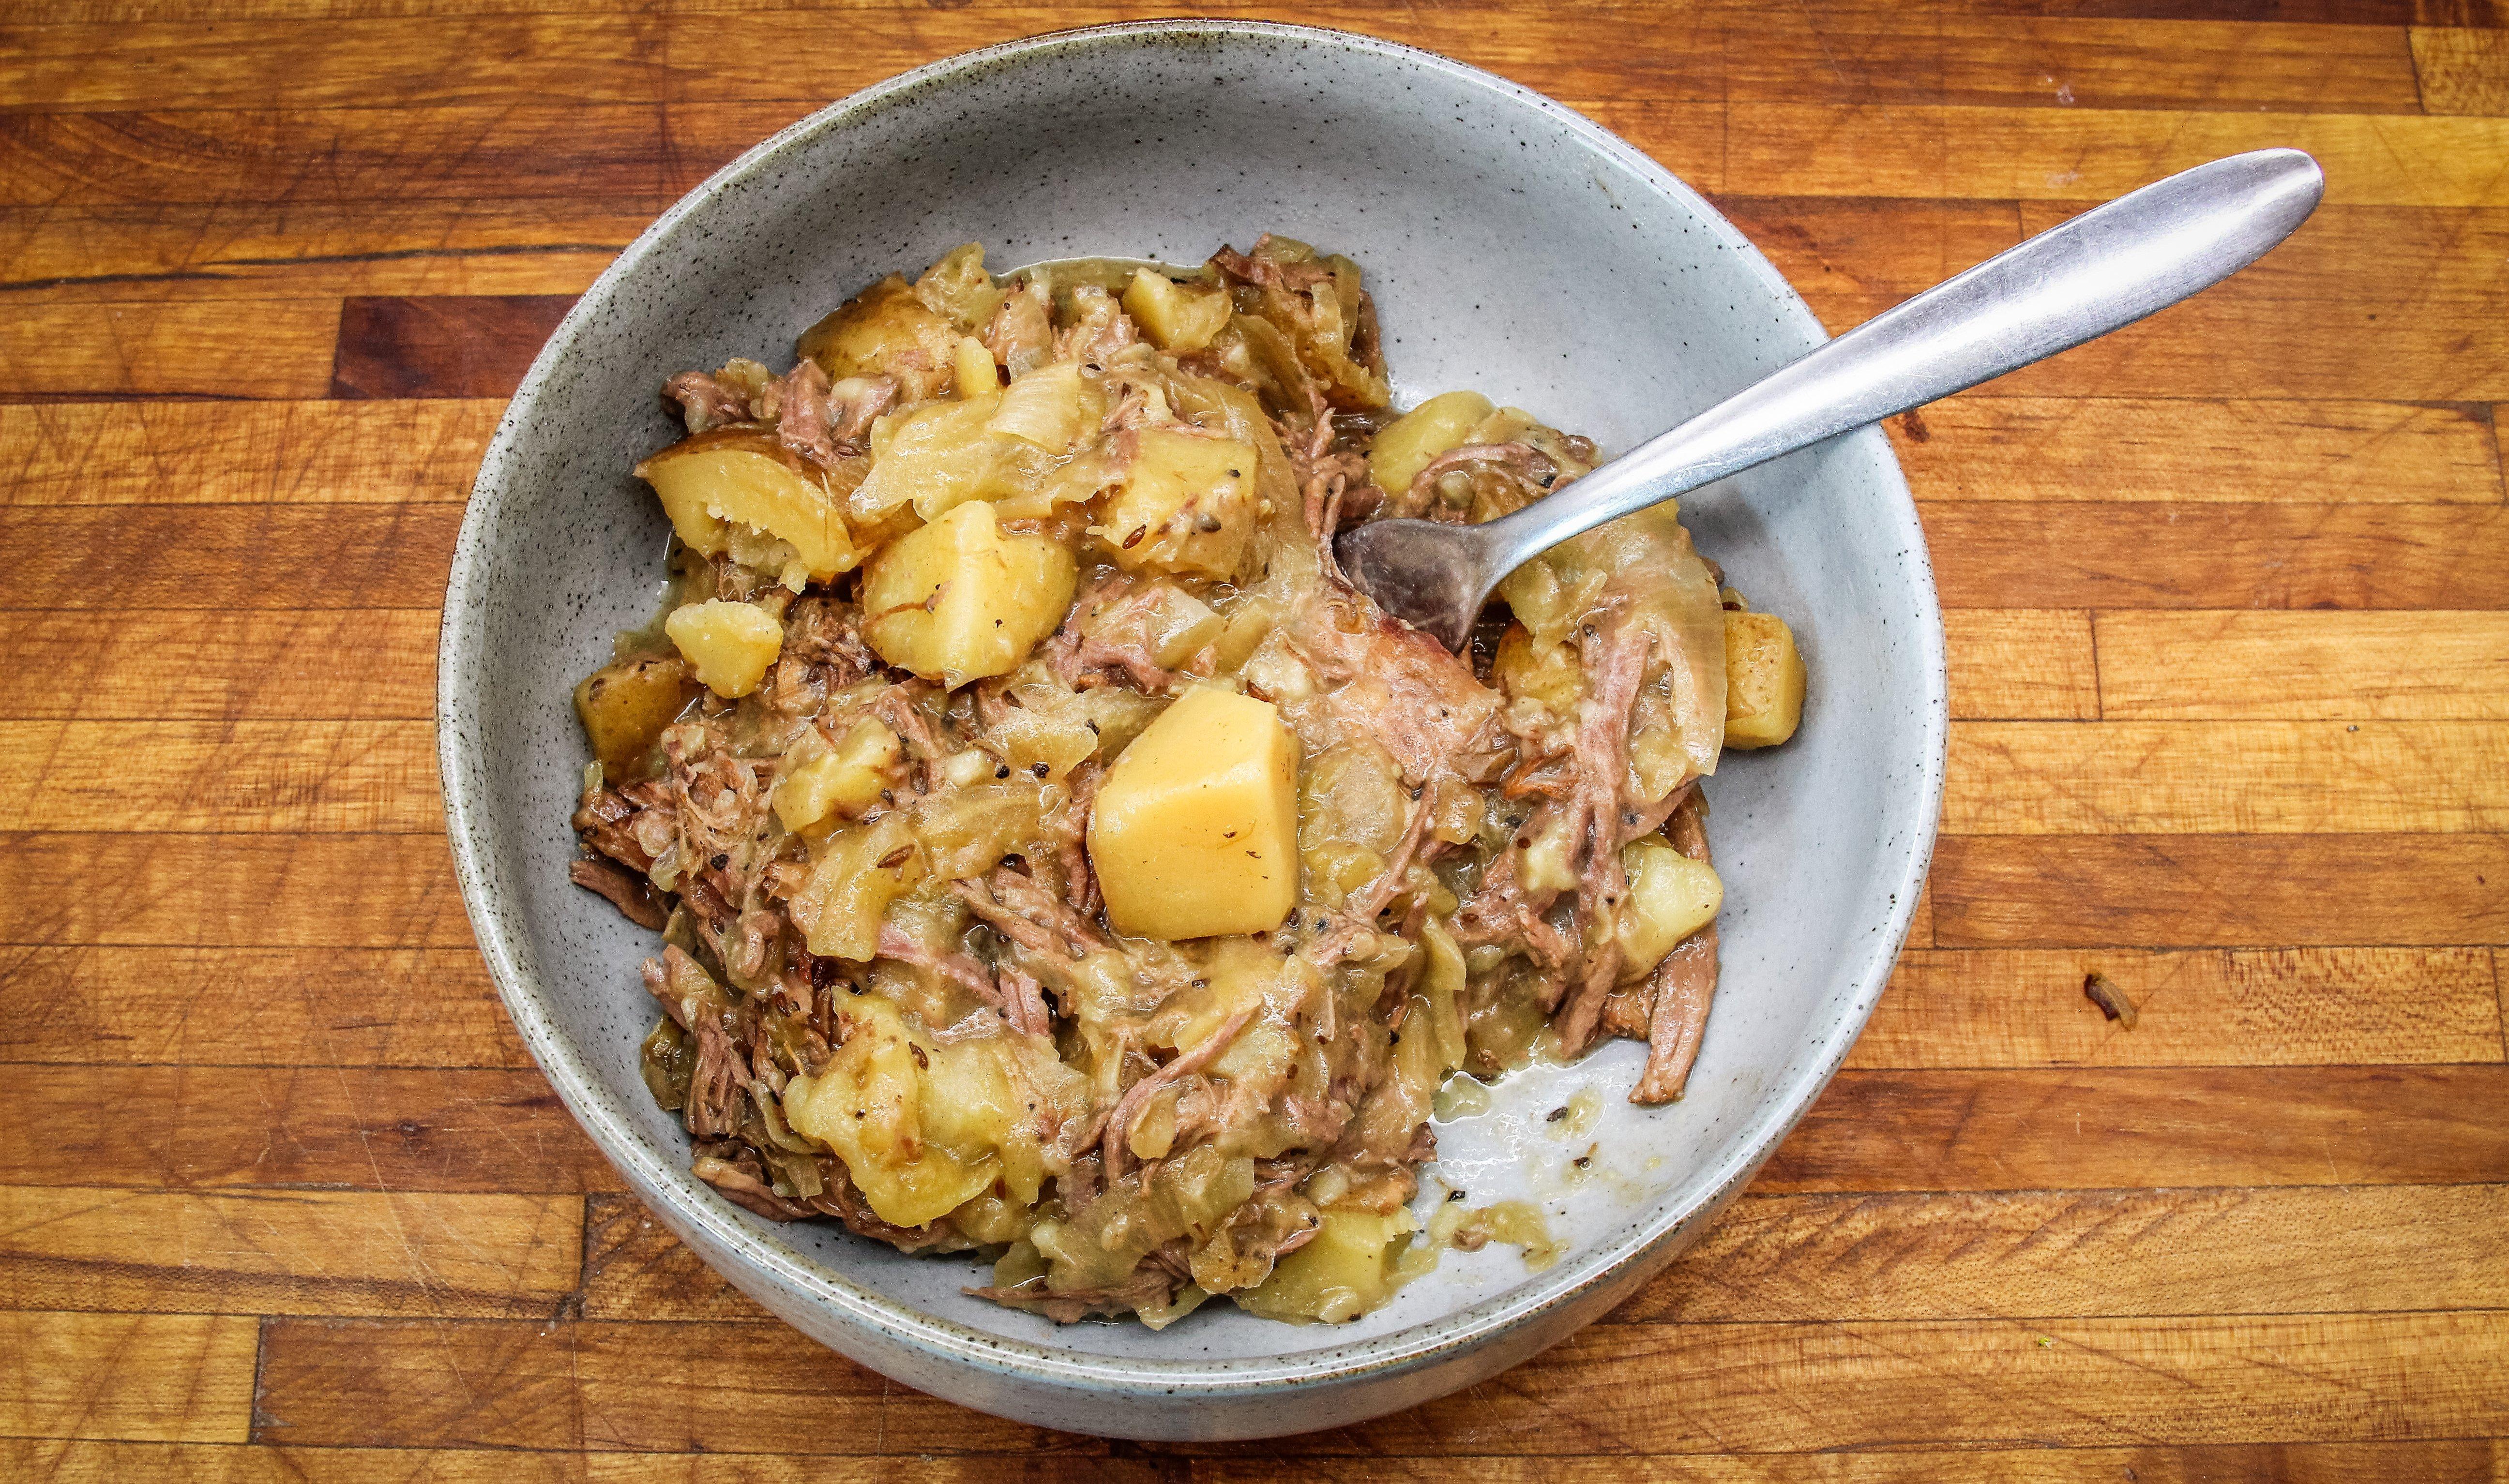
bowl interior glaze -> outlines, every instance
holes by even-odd
[[[1755,603],[1793,621],[1813,675],[1803,733],[1780,751],[1731,755],[1707,790],[1726,898],[1723,984],[1688,1097],[1660,1111],[1623,1102],[1641,1058],[1630,1042],[1503,1082],[1488,1113],[1445,1125],[1422,1208],[1443,1188],[1541,1202],[1566,1253],[1537,1274],[1509,1246],[1456,1254],[1364,1320],[1331,1327],[1276,1325],[1217,1305],[1159,1334],[1132,1324],[1053,1325],[960,1294],[983,1271],[976,1259],[912,1259],[824,1225],[779,1226],[729,1205],[687,1174],[687,1137],[639,1082],[636,1047],[655,1017],[635,973],[652,938],[566,880],[570,811],[584,755],[569,688],[655,606],[666,522],[628,467],[674,435],[656,393],[668,374],[744,354],[785,365],[797,331],[884,272],[917,270],[961,241],[983,241],[995,266],[1095,253],[1190,262],[1268,229],[1352,253],[1368,275],[1402,401],[1466,386],[1622,450],[1819,344],[1819,324],[1749,243],[1693,192],[1600,129],[1517,87],[1435,56],[1336,32],[1190,21],[1067,32],[950,59],[834,105],[753,150],[666,213],[581,299],[532,369],[485,459],[453,567],[440,663],[440,744],[453,842],[467,902],[503,996],[560,1094],[658,1215],[734,1281],[811,1335],[906,1382],[972,1405],[1054,1426],[1152,1438],[1300,1431],[1384,1411],[1473,1381],[1568,1333],[1666,1260],[1761,1163],[1826,1082],[1871,1009],[1906,930],[1934,833],[1947,712],[1939,618],[1914,507],[1882,434],[1862,431],[1732,479],[1686,501],[1700,545]],[[1591,1087],[1603,1111],[1589,1132],[1542,1116]]]

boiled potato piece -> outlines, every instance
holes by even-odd
[[[765,610],[748,603],[709,600],[677,608],[665,618],[665,632],[691,666],[697,681],[722,697],[734,698],[751,693],[779,655],[784,636],[781,623]]]
[[[597,758],[613,784],[634,775],[662,731],[695,695],[696,684],[685,659],[675,654],[639,656],[618,660],[592,673],[577,686],[574,699],[578,715]]]
[[[805,887],[788,901],[790,914],[803,931],[810,953],[867,963],[875,957],[880,928],[890,904],[925,879],[923,860],[904,814],[893,810],[867,823],[835,832],[820,850]]]
[[[1089,822],[1088,846],[1112,924],[1124,934],[1169,940],[1264,932],[1277,927],[1293,905],[1297,884],[1297,747],[1272,704],[1213,687],[1197,687],[1176,702],[1130,744],[1106,774]]]
[[[1634,980],[1650,973],[1676,945],[1714,920],[1723,903],[1721,879],[1709,864],[1687,857],[1663,840],[1649,837],[1623,847],[1622,861],[1629,883],[1629,895],[1614,930],[1623,949],[1622,979]]]
[[[1416,1224],[1406,1208],[1387,1215],[1362,1209],[1329,1208],[1322,1212],[1322,1229],[1311,1241],[1279,1261],[1269,1278],[1255,1287],[1234,1295],[1239,1306],[1264,1317],[1299,1321],[1314,1319],[1334,1322],[1352,1318],[1380,1305],[1392,1292],[1395,1261]]]
[[[1153,343],[1167,351],[1182,353],[1209,348],[1215,336],[1230,322],[1232,308],[1229,294],[1222,285],[1212,283],[1180,283],[1149,269],[1140,269],[1122,294],[1121,304]]]
[[[790,772],[773,790],[772,804],[787,830],[800,832],[835,816],[853,817],[867,811],[890,785],[903,751],[896,733],[878,720],[866,719],[855,725],[835,747]]]
[[[996,364],[983,343],[972,337],[960,337],[955,344],[953,354],[955,395],[961,401],[979,400],[992,396],[1001,390]]]
[[[902,277],[893,274],[813,325],[797,340],[797,355],[816,361],[834,383],[849,376],[889,375],[899,379],[901,402],[912,403],[937,396],[953,380],[959,329],[946,316],[925,306]]]
[[[1129,570],[1148,569],[1225,579],[1234,575],[1251,542],[1257,456],[1254,447],[1234,439],[1203,436],[1163,428],[1145,428],[1091,534],[1105,541],[1118,564]]]
[[[1404,494],[1421,468],[1439,456],[1466,443],[1472,429],[1494,411],[1488,399],[1472,390],[1457,390],[1431,397],[1378,432],[1368,459],[1371,481],[1391,495]]]
[[[1006,674],[1018,666],[1033,647],[1060,625],[1075,592],[1076,567],[1070,552],[1050,538],[1000,531],[991,504],[971,500],[884,547],[866,568],[862,592],[865,639],[884,660],[954,688],[974,679]]]
[[[1789,627],[1774,614],[1727,611],[1724,615],[1726,638],[1727,703],[1724,746],[1750,749],[1782,744],[1793,735],[1799,724],[1806,685],[1806,669]]]
[[[683,543],[709,557],[724,551],[730,538],[730,523],[741,524],[792,544],[808,579],[824,581],[851,569],[861,561],[837,499],[829,489],[824,475],[767,432],[734,427],[698,434],[650,457],[634,472],[653,486]]]
[[[904,1228],[925,1225],[984,1192],[1000,1173],[1000,1162],[965,1137],[970,1124],[982,1124],[982,1112],[943,1108],[924,1089],[924,1073],[936,1048],[910,1030],[894,1004],[876,994],[850,998],[844,1009],[850,1034],[821,1074],[790,1078],[781,1098],[786,1120],[795,1131],[827,1146],[839,1157],[876,1214]],[[950,1091],[957,1096],[974,1091],[970,1079],[959,1079]]]
[[[1585,690],[1584,675],[1574,652],[1563,645],[1539,646],[1522,624],[1511,623],[1503,634],[1493,662],[1493,677],[1510,697],[1531,697],[1561,722],[1574,721]]]

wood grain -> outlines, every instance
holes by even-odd
[[[2071,501],[2025,504],[1991,501],[1926,502],[1920,506],[1931,549],[1940,555],[1939,586],[1946,607],[2072,607],[2105,609],[2303,608],[2483,609],[2509,603],[2509,504],[2097,504]]]
[[[432,400],[405,402],[170,402],[0,405],[0,448],[6,451],[0,501],[12,505],[308,502],[389,503],[463,501],[504,406],[498,401]]]
[[[771,1314],[729,1283],[659,1224],[634,1195],[598,1193],[585,1197],[585,1248],[581,1296],[583,1318],[628,1321],[777,1322]]]
[[[1279,1452],[1472,1454],[1504,1437],[1511,1450],[1529,1454],[1787,1450],[1890,1441],[1913,1426],[1976,1444],[2337,1440],[2400,1432],[2446,1434],[2478,1425],[2502,1375],[2500,1317],[2472,1315],[2191,1318],[2158,1331],[2127,1320],[2063,1320],[2041,1324],[1597,1325],[1494,1385],[1378,1423],[1276,1442]],[[825,1354],[805,1351],[768,1326],[462,1323],[279,1320],[268,1328],[260,1393],[261,1436],[304,1445],[692,1448],[859,1453],[884,1446],[888,1428],[910,1428],[921,1450],[940,1453],[1104,1447],[936,1408]],[[683,1351],[751,1373],[784,1399],[777,1409],[734,1408],[703,1372],[676,1362]],[[1609,1384],[1566,1406],[1556,1404],[1566,1374],[1596,1377]],[[1982,1390],[1997,1396],[1997,1408],[1963,1405]]]
[[[1888,421],[1894,448],[1913,488],[1924,500],[2138,501],[2247,503],[2500,503],[2502,481],[2490,409],[2485,404],[1964,395]],[[2080,469],[2095,461],[2101,477],[2086,482]]]
[[[2509,1276],[2475,1233],[2509,1217],[2509,1186],[2473,1185],[2189,1191],[2099,1190],[1948,1196],[1934,1195],[1752,1197],[1738,1203],[1701,1243],[1613,1313],[1614,1322],[1707,1323],[1798,1320],[2053,1317],[2497,1309],[2509,1298]],[[2464,1234],[2463,1242],[2432,1243],[2433,1228]]]
[[[900,1387],[783,1329],[754,1325],[367,1321],[281,1320],[271,1322],[264,1337],[256,1439],[305,1445],[539,1448],[876,1454],[896,1446],[929,1454],[1105,1453],[1105,1442],[1017,1425],[949,1406]],[[754,1404],[759,1392],[779,1398],[773,1407]]]
[[[1953,783],[1946,795],[1943,829],[1968,835],[2383,834],[2509,831],[2509,723],[2479,722],[2246,722],[1968,723],[1954,726],[1951,743]]]
[[[538,1071],[373,1070],[352,1067],[19,1066],[13,1078],[27,1094],[78,1099],[63,1106],[116,1107],[116,1118],[68,1121],[57,1129],[15,1121],[0,1131],[0,1185],[94,1184],[187,1192],[233,1187],[307,1187],[397,1193],[570,1195],[621,1188],[618,1177],[576,1126]]]
[[[804,1477],[821,1484],[981,1484],[1003,1477],[1004,1461],[989,1454],[943,1458],[889,1452],[857,1459],[747,1453],[717,1455],[542,1452],[502,1449],[393,1450],[388,1466],[440,1484],[773,1484]],[[0,1469],[64,1484],[105,1484],[134,1477],[177,1477],[218,1484],[351,1484],[373,1479],[385,1462],[373,1450],[262,1444],[223,1446],[0,1439]],[[1016,1476],[1032,1484],[1161,1484],[1179,1477],[1173,1467],[1149,1459],[1045,1453],[1021,1460]],[[2461,1445],[2453,1452],[2390,1446],[2382,1450],[2332,1450],[2347,1467],[2389,1457],[2422,1465],[2458,1466],[2475,1456]],[[2156,1464],[2146,1463],[2145,1479],[2154,1479]],[[2242,1450],[2243,1456],[2265,1457],[2269,1450]],[[2203,1451],[2198,1458],[2208,1463],[2220,1455]]]
[[[2075,1069],[2041,1072],[1844,1072],[1764,1169],[1756,1188],[1764,1192],[1987,1191],[2068,1188],[2496,1183],[2509,1177],[2509,1066],[2490,1064],[2452,1067]]]
[[[321,397],[328,391],[331,352],[338,316],[336,305],[319,299],[138,306],[104,303],[15,303],[0,320],[0,400],[72,396]]]
[[[526,1068],[533,1063],[507,1021],[475,948],[395,949],[185,947],[19,945],[0,947],[0,976],[11,987],[16,1013],[0,1020],[0,1060],[131,1064]]]
[[[2492,951],[2486,948],[2323,947],[2247,950],[1982,949],[1905,951],[1847,1064],[1862,1068],[2393,1064],[2497,1061],[2505,1056]],[[2082,990],[2093,971],[2104,975],[2140,1009],[2135,1028],[2109,1020]]]
[[[1726,29],[1726,95],[1737,100],[1897,105],[1951,103],[2003,108],[2212,108],[2326,113],[2422,112],[2411,56],[2393,26],[2320,26],[2195,20],[2140,21],[1962,15],[1954,8],[1909,8],[1896,17],[1775,11],[1755,25]]]
[[[378,506],[336,503],[161,506],[0,507],[0,564],[13,574],[1,602],[10,607],[95,610],[429,609],[439,606],[462,512],[458,506],[428,504]]]
[[[1800,103],[1779,101],[1733,103],[1723,189],[1758,195],[1906,196],[2049,202],[2097,202],[2224,155],[2276,145],[2313,153],[2328,168],[2327,203],[2338,205],[2462,207],[2509,205],[2509,184],[2490,167],[2509,146],[2509,120],[2330,113],[2305,114]]]
[[[1997,1449],[1940,1452],[1900,1449],[1860,1453],[1649,1455],[1644,1461],[1647,1477],[1674,1484],[2002,1484],[2018,1477],[2063,1484],[2208,1484],[2227,1479],[2268,1479],[2293,1484],[2353,1484],[2362,1480],[2410,1480],[2419,1484],[2495,1484],[2508,1448],[2482,1440],[2325,1444],[2276,1443]],[[1194,1460],[1193,1479],[1214,1484],[1256,1484],[1260,1481],[1321,1481],[1326,1484],[1380,1479],[1431,1484],[1462,1467],[1496,1484],[1590,1484],[1628,1477],[1633,1462],[1625,1456],[1424,1458],[1384,1456],[1271,1458],[1250,1451],[1239,1455]]]
[[[444,823],[434,764],[434,727],[426,722],[0,722],[0,831],[137,831],[289,834],[437,834]]]
[[[357,297],[343,302],[329,394],[344,399],[501,397],[510,395],[543,343],[574,302],[570,296]]]
[[[1931,881],[1937,945],[1950,947],[2097,946],[2142,946],[2377,945],[2434,946],[2509,941],[2509,837],[2492,835],[2320,835],[2257,836],[1948,836],[1938,845]]]
[[[86,945],[377,948],[468,947],[473,942],[452,876],[446,843],[440,835],[371,835],[258,837],[249,835],[46,834],[0,836],[0,867],[20,889],[0,902],[0,943],[54,946]]]
[[[2422,111],[2433,114],[2509,115],[2509,39],[2500,30],[2466,27],[2413,27],[2409,35]]]
[[[202,1442],[242,1442],[247,1434],[254,1391],[256,1321],[235,1317],[0,1311],[0,1434],[56,1437]]]
[[[1890,1447],[1915,1434],[1984,1447],[2111,1446],[2266,1439],[2289,1442],[2455,1435],[2484,1427],[2508,1366],[2503,1317],[2481,1314],[2190,1317],[2154,1325],[2132,1319],[1910,1323],[1595,1325],[1498,1381],[1375,1423],[1274,1441],[1276,1454],[1470,1456],[1484,1452],[1636,1455]]]
[[[1968,395],[1973,399],[2012,396],[2233,401],[2307,399],[2496,402],[2509,379],[2509,334],[2499,327],[2509,294],[2509,213],[2494,209],[2327,205],[2278,249],[2229,281],[2116,334],[1991,383]],[[1729,208],[1833,331],[1843,330],[2096,202],[1907,200],[1871,181],[1850,196],[1756,198],[1696,178]],[[2412,275],[2383,272],[2380,265],[2400,261],[2419,265]]]
[[[1950,678],[1952,714],[1957,718],[2090,720],[2100,714],[2091,616],[2086,611],[2016,610],[1950,610],[1943,614]]]
[[[2095,619],[2104,716],[2118,719],[2509,720],[2509,614],[2498,612],[2120,612],[2100,613]]]
[[[1769,16],[1736,26],[1711,14],[1666,17],[1638,6],[1581,7],[1565,15],[1522,14],[1496,29],[1468,8],[1420,12],[1307,5],[1268,10],[1278,19],[1318,19],[1449,53],[1546,92],[1573,97],[1990,104],[2004,108],[2269,107],[2325,113],[2421,113],[2415,56],[2394,26],[2320,27],[2182,21],[2153,24],[1924,15]],[[846,48],[796,57],[770,28],[710,24],[702,16],[523,14],[365,18],[314,28],[292,19],[60,24],[0,75],[0,88],[19,107],[57,112],[153,107],[357,107],[378,89],[405,105],[543,102],[655,104],[728,97],[837,97],[931,57],[1046,29],[1156,15],[1155,6],[989,6],[939,10],[850,7]],[[1661,50],[1633,57],[1624,44],[1627,27],[1645,25]]]
[[[247,1194],[0,1187],[0,1308],[233,1314],[421,1315],[527,1317],[551,1314],[577,1285],[582,1230],[580,1203],[572,1197],[276,1191]],[[131,1252],[128,1237],[136,1229],[152,1234],[148,1250]]]
[[[140,610],[102,615],[88,610],[17,612],[0,625],[0,715],[16,720],[253,722],[416,721],[431,717],[438,618],[433,611],[342,610],[212,612]],[[177,652],[183,663],[167,665],[163,657]]]
[[[168,303],[217,299],[339,298],[360,295],[577,294],[668,202],[657,195],[651,198],[391,203],[205,203],[0,207],[0,291],[16,296]]]

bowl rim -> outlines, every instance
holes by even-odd
[[[583,332],[619,280],[656,251],[665,236],[730,185],[760,172],[799,140],[859,122],[938,85],[1061,54],[1116,51],[1178,38],[1323,45],[1418,65],[1537,115],[1692,211],[1788,314],[1821,336],[1811,308],[1748,239],[1694,188],[1610,130],[1538,93],[1447,56],[1360,33],[1282,22],[1187,18],[1131,21],[1040,33],[944,57],[884,80],[813,111],[744,152],[666,208],[584,289],[535,359],[501,418],[473,484],[450,567],[437,653],[436,750],[457,881],[481,952],[509,1017],[561,1101],[641,1199],[662,1207],[669,1224],[700,1229],[788,1287],[931,1361],[1063,1390],[1115,1393],[1156,1389],[1180,1399],[1236,1399],[1422,1370],[1493,1341],[1611,1283],[1737,1195],[1828,1086],[1878,1001],[1909,930],[1938,832],[1948,739],[1948,686],[1939,600],[1913,497],[1886,436],[1872,426],[1844,435],[1880,453],[1884,503],[1901,529],[1921,603],[1917,659],[1926,679],[1922,723],[1926,748],[1898,823],[1910,843],[1883,931],[1869,936],[1853,995],[1801,1070],[1772,1088],[1692,1184],[1694,1192],[1539,1278],[1455,1311],[1372,1338],[1239,1359],[1101,1355],[975,1329],[922,1311],[823,1265],[776,1249],[623,1125],[580,1054],[554,1022],[538,979],[524,972],[512,940],[520,933],[495,908],[491,813],[465,772],[467,723],[486,708],[473,704],[461,656],[481,644],[472,590],[489,581],[488,509],[509,493],[527,415],[576,336]]]

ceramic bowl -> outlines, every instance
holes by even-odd
[[[451,572],[440,656],[440,758],[458,876],[483,951],[512,1018],[564,1101],[656,1216],[731,1282],[810,1337],[905,1384],[982,1410],[1060,1428],[1150,1439],[1249,1437],[1331,1427],[1416,1403],[1508,1368],[1602,1314],[1698,1236],[1822,1091],[1878,997],[1910,920],[1935,831],[1948,715],[1938,611],[1913,503],[1883,435],[1867,429],[1734,478],[1686,501],[1698,542],[1754,602],[1794,623],[1813,676],[1802,733],[1782,750],[1730,756],[1707,790],[1726,897],[1722,988],[1687,1097],[1653,1111],[1624,1101],[1642,1059],[1633,1042],[1507,1079],[1484,1113],[1442,1123],[1423,1208],[1448,1187],[1539,1203],[1563,1253],[1540,1272],[1510,1245],[1457,1253],[1358,1322],[1292,1327],[1216,1304],[1160,1333],[1127,1322],[1062,1326],[962,1295],[983,1271],[978,1258],[910,1258],[824,1224],[777,1225],[731,1206],[689,1175],[688,1137],[640,1084],[636,1047],[656,1017],[635,972],[653,938],[567,880],[570,809],[586,751],[569,708],[570,686],[655,605],[667,526],[628,467],[674,435],[656,395],[666,375],[745,354],[783,364],[797,331],[876,278],[981,240],[997,266],[1094,253],[1190,262],[1268,229],[1353,253],[1373,285],[1401,401],[1467,386],[1623,450],[1818,345],[1822,328],[1778,274],[1709,204],[1629,145],[1542,96],[1443,57],[1350,34],[1265,24],[1180,20],[1052,34],[936,62],[826,108],[755,148],[672,207],[583,294],[525,379],[483,462]],[[1571,1102],[1598,1116],[1545,1120]]]

